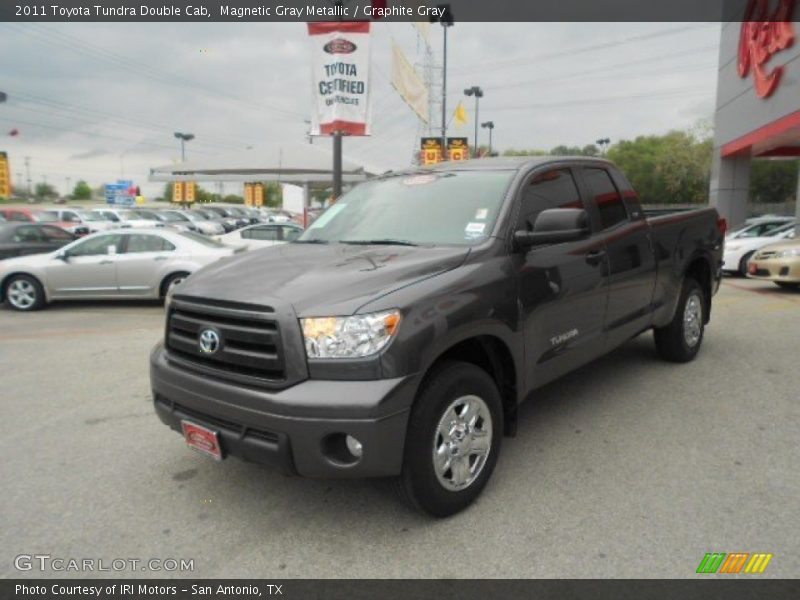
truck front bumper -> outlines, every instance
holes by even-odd
[[[275,391],[239,386],[182,369],[169,362],[163,344],[158,344],[152,352],[150,359],[150,376],[156,413],[164,423],[180,433],[182,420],[187,420],[218,432],[223,453],[253,462],[275,465],[288,473],[311,477],[371,477],[392,476],[400,474],[409,411],[419,382],[419,376],[363,381],[306,380],[283,390]],[[347,451],[344,440],[349,434],[362,444],[362,454],[358,459]]]

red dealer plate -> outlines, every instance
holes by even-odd
[[[749,273],[752,274],[756,274],[758,270],[758,265],[755,263],[750,262],[748,266],[749,268]]]
[[[218,432],[214,431],[191,422],[183,420],[181,423],[183,434],[188,445],[192,448],[217,460],[223,459]]]

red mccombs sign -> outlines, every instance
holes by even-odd
[[[774,55],[792,45],[795,37],[794,27],[791,21],[796,0],[780,0],[770,14],[770,0],[750,0],[744,21],[741,27],[738,60],[738,74],[745,79],[752,69],[755,91],[760,98],[770,97],[780,82],[784,67],[778,66],[770,70],[766,64]]]

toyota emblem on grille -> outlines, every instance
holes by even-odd
[[[218,333],[211,329],[204,329],[199,336],[199,347],[201,352],[205,354],[212,354],[216,353],[220,346],[220,338]]]

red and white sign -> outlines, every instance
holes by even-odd
[[[312,100],[311,135],[330,135],[338,131],[348,135],[369,135],[371,118],[370,101],[370,22],[321,22],[308,24],[312,53]]]
[[[791,20],[795,5],[795,0],[779,0],[772,13],[769,12],[770,4],[769,0],[750,0],[747,11],[746,20],[742,23],[739,43],[738,70],[740,77],[745,78],[752,69],[755,91],[760,98],[767,98],[772,95],[779,83],[785,67],[779,66],[770,69],[767,64],[775,54],[791,46],[794,41],[795,33]]]

